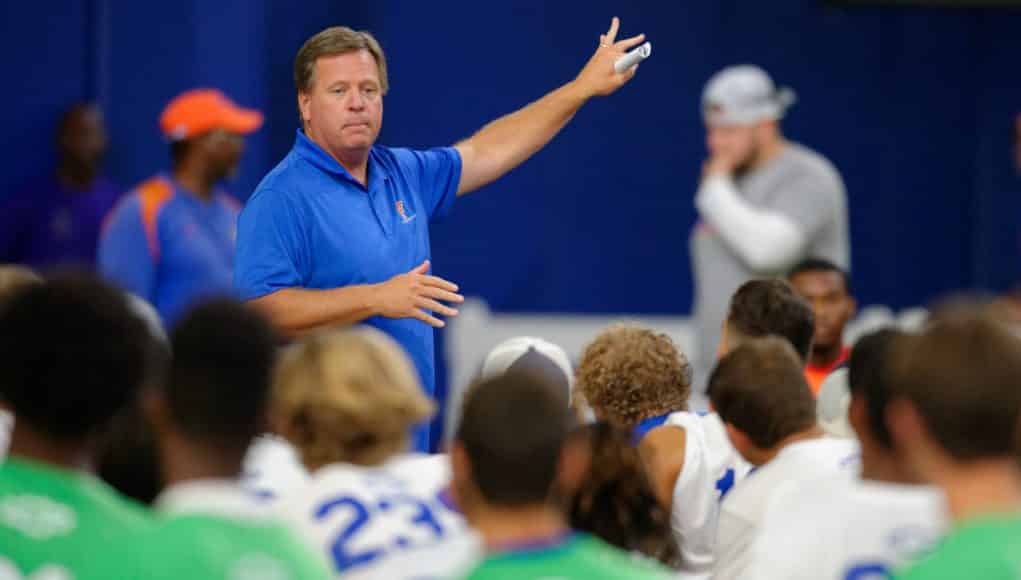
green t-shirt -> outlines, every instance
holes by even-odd
[[[1015,580],[1021,576],[1021,515],[978,518],[964,524],[949,535],[936,549],[933,553],[896,576],[900,580],[934,580],[949,579]]]
[[[270,580],[323,580],[331,577],[324,562],[316,558],[310,550],[300,543],[282,525],[227,518],[222,516],[188,514],[168,516],[161,521],[158,529],[143,542],[138,554],[141,565],[141,577],[153,580],[165,579]]]
[[[144,509],[121,497],[103,483],[89,475],[16,458],[10,458],[0,465],[0,578],[16,578],[58,580],[71,579],[79,580],[121,578],[130,577],[132,540],[154,529],[154,521]]]
[[[657,580],[672,577],[668,570],[650,561],[626,553],[608,545],[591,536],[579,534],[571,536],[564,541],[553,546],[491,554],[468,576],[468,580],[521,580],[555,578],[559,580]]]

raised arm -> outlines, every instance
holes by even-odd
[[[494,181],[522,163],[548,143],[567,123],[590,97],[610,95],[631,79],[637,70],[637,65],[622,73],[614,72],[614,61],[628,50],[644,41],[644,34],[615,42],[620,20],[614,17],[607,33],[600,36],[599,47],[575,79],[523,108],[489,123],[471,137],[455,145],[462,158],[462,170],[457,195],[463,195]]]

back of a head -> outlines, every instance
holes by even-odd
[[[466,395],[462,418],[454,441],[465,451],[470,467],[471,481],[485,502],[492,505],[507,507],[541,504],[549,500],[553,484],[556,479],[560,455],[571,425],[566,397],[560,389],[539,376],[522,372],[505,374],[473,385]]]
[[[364,465],[378,464],[407,449],[410,443],[410,431],[417,424],[429,418],[434,411],[434,404],[423,392],[412,362],[395,341],[377,330],[367,327],[350,330],[327,332],[313,336],[289,348],[280,361],[274,382],[271,413],[275,426],[299,451],[306,466],[314,469],[326,464],[342,462]]]
[[[1021,405],[1021,340],[1000,322],[980,315],[963,315],[948,318],[934,324],[919,335],[909,335],[897,340],[890,355],[890,384],[894,398],[905,398],[914,404],[933,437],[950,456],[959,461],[1007,457],[1016,455],[1019,413]]]
[[[78,440],[95,433],[131,400],[146,379],[153,351],[153,339],[142,320],[133,314],[122,292],[88,275],[67,274],[18,292],[0,307],[0,350],[4,355],[4,364],[0,366],[0,396],[22,422],[41,434],[60,440]]]
[[[488,379],[507,372],[524,371],[540,374],[562,387],[569,397],[573,384],[573,371],[570,359],[562,347],[540,338],[528,336],[518,336],[500,343],[487,354],[481,369],[481,379]]]
[[[800,358],[803,366],[810,353],[815,327],[815,317],[812,309],[803,299],[798,296],[786,281],[779,279],[763,279],[748,281],[736,291],[732,298],[726,324],[728,337],[731,349],[741,344],[745,339],[776,335],[788,341]]]
[[[868,416],[869,431],[878,443],[886,448],[892,447],[892,440],[885,419],[886,408],[891,395],[886,372],[888,358],[894,342],[906,334],[893,328],[884,328],[863,336],[856,342],[848,363],[848,384],[852,397],[864,397]]]
[[[621,426],[631,427],[648,418],[686,409],[691,389],[692,369],[688,360],[677,348],[668,336],[638,325],[628,324],[616,324],[605,330],[585,348],[577,372],[575,388],[588,405],[596,411],[597,415]]]
[[[720,360],[709,381],[708,392],[714,408],[724,421],[733,425],[745,433],[759,449],[769,449],[789,436],[813,427],[816,422],[815,400],[802,371],[800,360],[788,342],[773,336],[747,341]]]
[[[32,270],[23,266],[11,264],[0,264],[0,304],[22,290],[43,283],[42,278]]]
[[[252,438],[267,427],[265,412],[274,361],[277,338],[270,324],[255,311],[234,300],[218,299],[200,305],[191,310],[176,326],[171,334],[172,358],[169,379],[165,387],[168,408],[177,428],[198,440],[229,450],[245,449]]]

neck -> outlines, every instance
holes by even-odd
[[[510,508],[489,506],[476,510],[472,515],[471,522],[478,532],[483,536],[486,547],[490,549],[499,549],[506,546],[551,538],[568,531],[568,527],[561,513],[549,505],[541,504],[539,505]]]
[[[342,151],[341,150],[335,151],[329,147],[325,140],[319,137],[316,132],[306,127],[305,132],[306,136],[326,152],[356,179],[360,183],[364,186],[367,186],[367,178],[369,154],[371,149],[362,149]]]
[[[760,149],[755,159],[752,164],[751,169],[758,169],[770,161],[782,152],[787,143],[780,135],[766,142]]]
[[[876,444],[863,440],[859,437],[861,449],[861,479],[866,480],[902,484],[916,484],[920,483],[905,467],[905,462],[893,454],[882,449]]]
[[[956,523],[979,516],[1019,512],[1021,508],[1021,473],[1014,458],[992,460],[980,460],[949,468],[945,474],[934,482],[946,493],[948,508],[952,518]]]
[[[174,441],[165,440],[161,441],[160,449],[163,480],[166,486],[202,479],[237,479],[241,473],[244,451],[229,451],[196,444],[179,437],[174,437]]]
[[[21,421],[17,421],[12,434],[9,450],[10,457],[17,457],[70,470],[80,470],[87,471],[89,464],[88,444],[78,439],[67,441],[55,441],[39,433]]]
[[[751,462],[757,466],[765,464],[772,460],[785,448],[796,443],[807,440],[820,438],[824,436],[824,432],[818,426],[814,426],[806,430],[792,434],[782,440],[772,447],[767,450],[761,450]]]
[[[85,189],[92,185],[98,172],[96,166],[90,164],[75,162],[65,158],[59,165],[57,169],[57,177],[59,182],[64,186],[79,189]]]
[[[211,199],[215,180],[209,178],[206,172],[196,167],[191,167],[186,164],[183,164],[174,169],[173,176],[175,180],[184,188],[193,193],[203,200],[207,200]]]
[[[810,357],[810,362],[813,366],[822,367],[826,367],[835,363],[840,357],[843,350],[843,343],[839,341],[833,344],[825,346],[819,345],[813,345]]]

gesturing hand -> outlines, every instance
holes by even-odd
[[[614,62],[632,48],[642,43],[646,36],[642,34],[615,42],[620,23],[618,17],[613,17],[610,27],[606,34],[600,35],[599,47],[574,81],[583,88],[586,96],[603,96],[611,94],[626,83],[634,76],[638,66],[634,66],[622,73],[614,72]]]
[[[389,318],[415,318],[434,327],[442,327],[446,324],[426,311],[430,311],[446,316],[456,316],[459,311],[440,302],[463,303],[464,297],[456,293],[458,289],[456,285],[439,277],[427,275],[431,263],[427,260],[420,265],[405,274],[398,275],[385,282],[376,285],[375,290],[378,312],[383,316]]]

